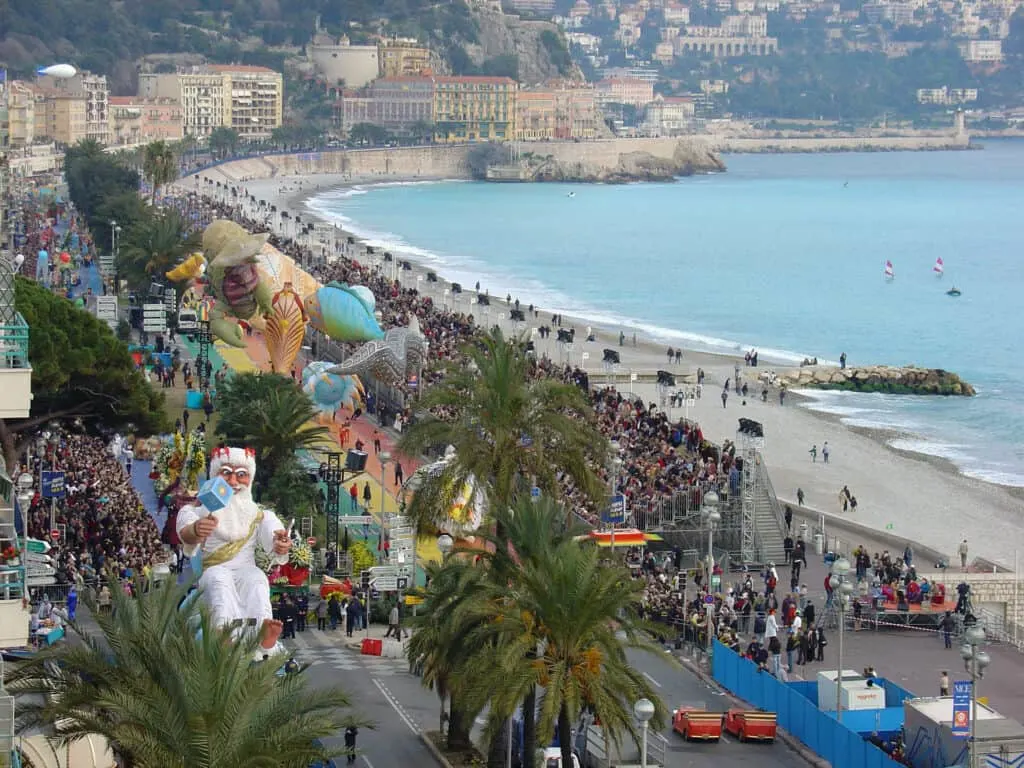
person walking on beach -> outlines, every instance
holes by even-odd
[[[813,444],[811,450],[810,448],[809,453],[812,459],[812,463],[816,463],[818,450],[816,444]]]
[[[825,441],[822,448],[822,452],[823,462],[828,465],[829,459],[830,452],[827,441]]]
[[[968,543],[965,537],[958,548],[958,553],[960,558],[962,570],[967,571]]]

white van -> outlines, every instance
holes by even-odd
[[[198,318],[195,310],[183,307],[178,313],[177,320],[177,332],[186,334],[192,333],[198,330]]]

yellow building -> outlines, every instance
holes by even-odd
[[[36,97],[32,87],[20,81],[10,81],[7,85],[6,97],[7,101],[8,127],[8,140],[11,147],[21,147],[30,146],[34,143],[36,135]]]
[[[482,141],[502,141],[515,139],[516,133],[518,84],[509,77],[455,76],[434,77],[434,108],[435,140],[444,143],[456,143]]]
[[[93,74],[88,72],[78,72],[74,77],[65,79],[48,76],[39,77],[36,82],[44,91],[85,98],[86,114],[86,138],[97,141],[102,145],[107,145],[109,141],[109,120],[108,103],[109,91],[106,76]]]
[[[217,128],[232,128],[244,139],[265,139],[283,123],[283,76],[278,72],[262,67],[238,65],[208,65],[179,71],[173,74],[139,74],[139,96],[148,100],[176,100],[181,106],[184,134],[192,136],[207,137]]]
[[[380,77],[389,78],[419,76],[431,70],[430,49],[418,45],[415,40],[402,39],[382,40],[378,48],[379,72]]]
[[[71,146],[88,137],[87,122],[87,98],[84,94],[72,93],[37,87],[35,91],[35,134],[37,138],[45,138],[67,146]]]

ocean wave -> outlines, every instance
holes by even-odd
[[[970,460],[974,457],[968,452],[969,446],[960,444],[947,443],[915,438],[899,438],[888,441],[888,444],[895,449],[947,459],[954,462]]]
[[[993,484],[1012,487],[1024,487],[1024,475],[983,468],[959,468],[961,473],[965,476],[974,479]]]

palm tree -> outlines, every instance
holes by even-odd
[[[443,515],[471,475],[477,482],[477,493],[483,493],[491,511],[508,506],[515,490],[533,483],[545,496],[560,498],[559,471],[564,471],[586,498],[595,501],[606,493],[591,467],[603,464],[608,444],[597,428],[585,395],[579,388],[552,379],[531,377],[532,362],[519,339],[506,339],[498,328],[475,344],[467,346],[464,352],[469,361],[450,367],[441,383],[427,391],[420,402],[425,412],[436,408],[450,415],[442,419],[428,416],[409,427],[399,440],[398,451],[407,456],[421,455],[429,450],[454,446],[456,457],[440,475],[423,478],[405,513],[420,530],[425,531],[444,526]]]
[[[160,187],[177,179],[178,175],[178,159],[173,148],[162,140],[157,140],[146,145],[142,162],[143,174],[152,187],[152,199],[155,203]]]
[[[631,647],[659,653],[645,625],[636,617],[644,583],[630,578],[623,568],[602,565],[597,549],[570,539],[547,549],[537,558],[523,558],[517,579],[511,587],[493,582],[494,594],[488,605],[497,609],[488,622],[476,622],[463,644],[477,650],[459,670],[455,680],[470,705],[486,700],[494,714],[509,715],[540,686],[537,730],[546,742],[557,731],[562,751],[562,765],[571,765],[572,726],[584,710],[592,711],[601,723],[607,738],[618,746],[625,736],[639,739],[630,706],[641,697],[656,703],[655,728],[664,725],[667,711],[648,680],[628,663],[625,650]],[[478,597],[474,604],[486,604]]]
[[[154,212],[133,223],[124,235],[120,244],[118,258],[118,272],[127,278],[132,288],[146,288],[151,281],[166,281],[165,273],[173,268],[191,253],[200,247],[200,236],[189,228],[188,223],[176,209],[167,209]]]
[[[107,738],[122,764],[134,768],[237,768],[252,766],[307,768],[311,762],[328,757],[318,740],[335,735],[351,718],[343,715],[350,702],[341,689],[307,686],[304,674],[278,677],[275,663],[253,663],[256,639],[232,641],[226,633],[214,627],[207,612],[194,600],[185,601],[188,587],[166,583],[135,598],[113,589],[113,613],[95,613],[101,636],[90,636],[72,625],[78,641],[47,648],[8,677],[11,692],[23,695],[19,703],[19,727],[46,726],[61,744],[92,733]]]
[[[326,427],[314,424],[316,410],[311,400],[288,377],[255,373],[242,373],[234,376],[222,386],[223,394],[219,395],[220,409],[218,432],[229,438],[242,441],[255,448],[263,468],[261,474],[267,484],[279,469],[299,450],[323,447],[330,435],[330,430]],[[247,401],[240,398],[241,393],[249,394]]]

